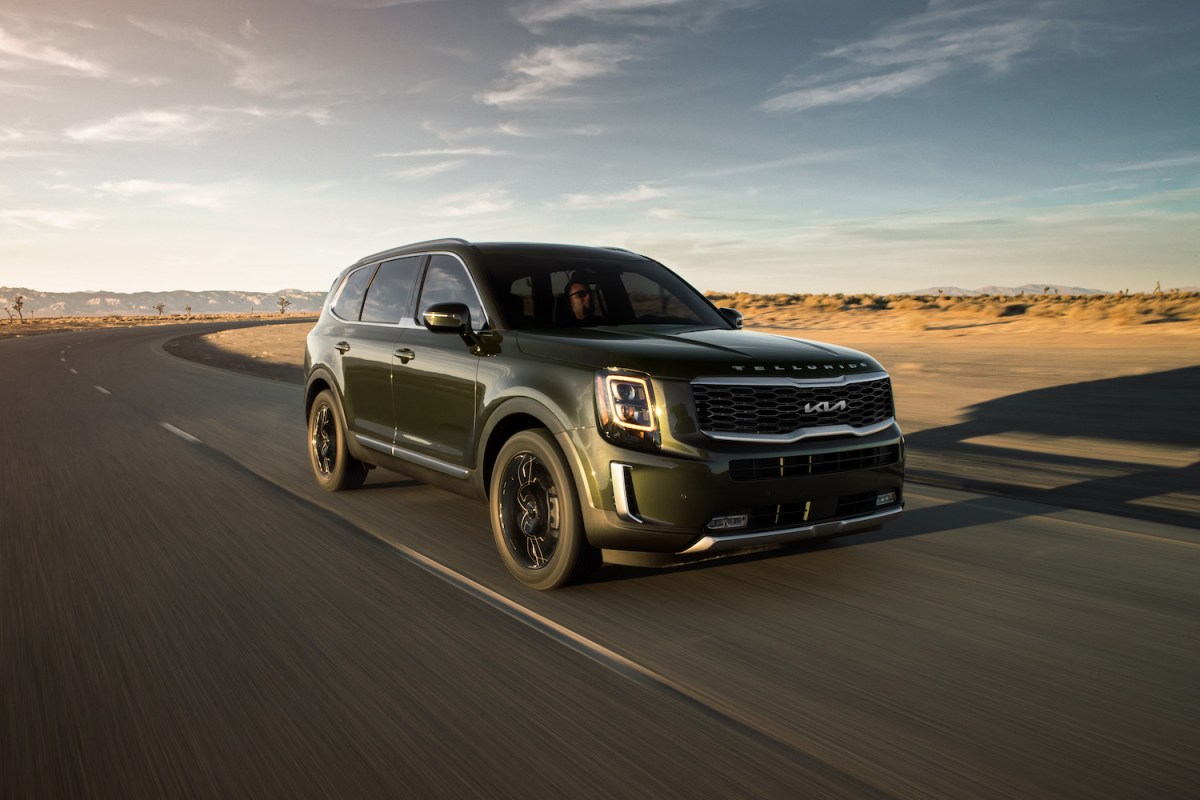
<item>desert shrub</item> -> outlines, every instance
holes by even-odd
[[[1023,303],[1009,303],[1002,306],[997,313],[997,317],[1007,317],[1020,316],[1025,314],[1029,304]]]

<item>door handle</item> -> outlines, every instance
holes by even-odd
[[[347,341],[342,341],[335,344],[334,348],[344,355],[350,348],[350,344]]]
[[[405,364],[414,358],[416,354],[412,349],[405,348],[394,351],[394,356],[399,359],[402,364]]]

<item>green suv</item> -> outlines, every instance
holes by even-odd
[[[317,482],[330,492],[359,486],[372,466],[391,469],[488,503],[495,544],[510,573],[532,588],[551,589],[581,576],[601,562],[601,551],[705,554],[870,530],[901,512],[904,446],[895,418],[890,379],[879,363],[863,353],[825,344],[742,330],[738,311],[716,308],[687,283],[655,260],[621,249],[540,244],[480,243],[446,239],[409,245],[363,258],[338,275],[307,342],[305,399],[310,460]]]

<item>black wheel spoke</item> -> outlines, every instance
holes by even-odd
[[[505,464],[501,484],[501,525],[510,552],[525,568],[538,570],[546,567],[554,557],[558,541],[558,494],[547,466],[532,452],[520,452]]]

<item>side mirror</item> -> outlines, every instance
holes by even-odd
[[[735,309],[726,307],[718,308],[721,315],[737,329],[742,329],[744,324],[744,318],[741,312]]]
[[[432,305],[426,309],[422,315],[423,323],[428,330],[437,333],[463,333],[471,331],[470,320],[470,312],[466,304],[449,302]]]

